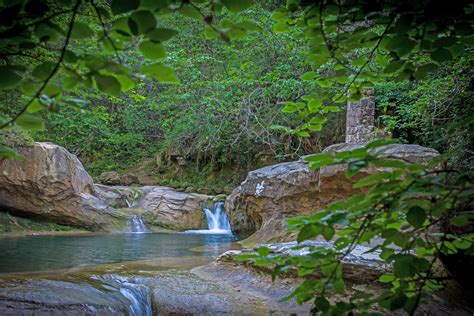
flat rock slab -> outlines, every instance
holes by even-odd
[[[147,285],[152,288],[152,293],[155,313],[159,315],[286,315],[290,314],[307,315],[310,310],[310,304],[298,305],[294,302],[280,302],[281,299],[291,293],[294,288],[294,280],[279,280],[276,284],[272,284],[270,276],[242,269],[237,270],[229,266],[212,263],[202,267],[196,268],[191,271],[169,271],[161,273],[148,282]]]

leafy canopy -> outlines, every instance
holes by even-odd
[[[2,1],[0,8],[0,56],[3,60],[0,66],[0,89],[19,94],[20,100],[23,104],[20,110],[0,117],[0,129],[15,125],[26,129],[40,130],[45,128],[39,112],[48,110],[54,112],[65,106],[79,106],[85,102],[73,95],[82,87],[90,88],[94,87],[111,96],[117,96],[122,92],[135,86],[146,77],[165,84],[178,84],[179,80],[173,69],[161,61],[168,56],[162,43],[172,38],[179,31],[157,27],[157,20],[160,15],[176,14],[201,20],[205,26],[204,34],[209,38],[221,38],[226,41],[244,36],[249,32],[260,29],[253,21],[240,21],[236,23],[222,19],[217,22],[217,17],[221,12],[228,10],[237,12],[245,9],[251,5],[251,1],[212,1],[208,3],[201,1],[144,1],[134,0],[128,1],[114,0],[110,6],[104,1],[65,1],[20,0],[16,1]],[[145,65],[137,70],[122,64],[122,56],[129,46],[138,42],[140,51],[145,59]],[[93,43],[100,46],[103,54],[89,54],[82,48]],[[2,145],[2,157],[15,157],[14,152]],[[25,64],[19,57],[25,58],[32,63]]]

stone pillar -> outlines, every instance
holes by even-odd
[[[374,129],[375,113],[375,100],[372,89],[368,89],[364,92],[366,96],[357,102],[353,103],[349,102],[347,104],[346,133],[345,143],[361,143],[369,140]]]

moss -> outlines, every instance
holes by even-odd
[[[66,225],[59,224],[47,221],[38,220],[16,216],[10,214],[6,212],[0,212],[0,233],[32,232],[65,232],[77,230],[76,228]]]

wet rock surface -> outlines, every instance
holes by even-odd
[[[270,277],[246,270],[235,270],[234,268],[221,265],[212,264],[188,271],[168,271],[157,275],[149,285],[153,290],[154,311],[158,315],[282,315],[295,314],[302,315],[309,314],[310,305],[299,305],[294,302],[279,302],[282,298],[289,294],[294,287],[294,281],[280,280],[274,284],[270,282]]]
[[[250,172],[245,180],[232,193],[226,200],[225,207],[228,213],[232,229],[236,232],[253,233],[246,241],[250,242],[289,241],[293,237],[286,232],[286,218],[294,216],[311,214],[315,211],[323,209],[332,202],[345,199],[361,191],[352,188],[352,184],[360,178],[379,171],[382,169],[368,168],[362,171],[350,181],[345,175],[346,166],[342,165],[326,167],[318,170],[309,170],[308,166],[303,157],[297,161],[273,165]],[[384,156],[411,162],[425,162],[439,154],[435,150],[417,145],[396,144],[377,149]],[[362,147],[363,143],[358,144],[337,144],[326,148],[324,152],[344,151]]]
[[[25,160],[16,160],[8,159],[0,161],[0,208],[16,214],[50,220],[59,223],[95,230],[104,230],[113,216],[113,209],[94,195],[93,182],[91,178],[75,155],[70,153],[62,147],[51,143],[34,143],[33,145],[19,149],[19,153],[24,156]]]
[[[187,230],[205,228],[205,217],[200,203],[212,200],[213,196],[206,195],[202,194],[179,192],[171,188],[162,186],[146,186],[141,188],[143,197],[132,207],[144,211],[144,215],[147,222],[152,224],[170,229],[179,230]]]
[[[78,284],[69,282],[50,280],[31,280],[22,282],[11,282],[1,283],[0,292],[0,315],[7,315],[90,315],[94,314],[99,315],[128,315],[130,302],[118,291],[102,291],[95,288],[89,284]]]

